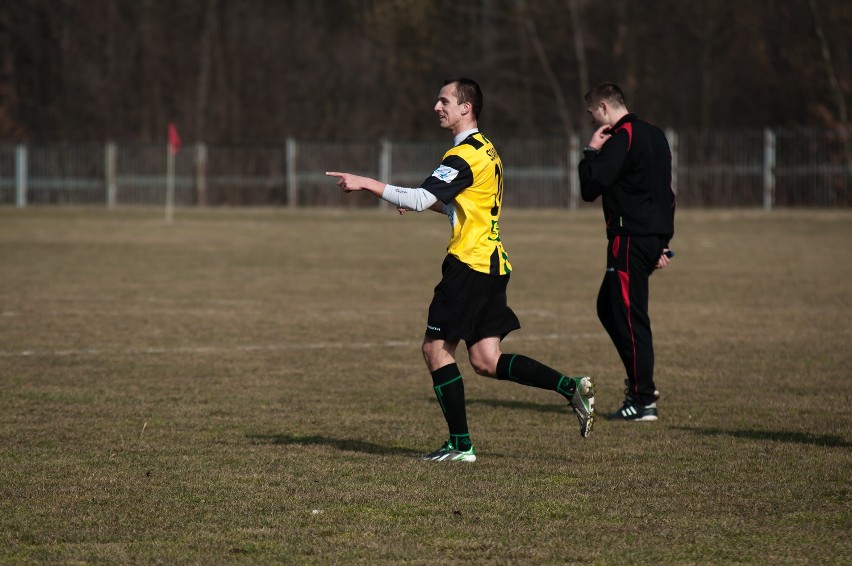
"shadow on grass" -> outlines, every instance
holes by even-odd
[[[467,405],[473,405],[477,404],[497,408],[506,408],[510,409],[534,411],[539,413],[546,412],[560,413],[565,412],[568,406],[557,403],[537,403],[525,401],[502,400],[496,399],[467,399]]]
[[[257,443],[268,443],[280,445],[307,445],[328,446],[339,450],[384,455],[418,455],[422,452],[412,449],[376,444],[356,439],[336,438],[314,435],[270,434],[256,434],[247,436]]]
[[[707,436],[727,436],[752,440],[767,440],[798,444],[847,448],[852,447],[852,443],[845,441],[842,437],[831,435],[818,435],[798,432],[784,431],[738,430],[731,430],[700,428],[680,426],[676,426],[675,429]]]

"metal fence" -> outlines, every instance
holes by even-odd
[[[336,143],[289,140],[280,147],[222,147],[197,144],[183,147],[174,158],[174,199],[177,206],[246,205],[358,207],[375,205],[375,201],[364,195],[342,195],[324,172],[331,169],[359,173],[401,186],[418,186],[437,165],[448,144],[444,142],[388,141],[373,143]],[[720,132],[666,132],[673,150],[673,183],[680,207],[849,207],[852,182],[852,130],[766,130],[760,131]],[[167,192],[167,149],[166,145],[110,144],[100,145],[0,145],[0,205],[23,207],[35,205],[98,205],[107,207],[164,204]],[[500,140],[497,145],[505,166],[506,186],[505,203],[522,208],[542,207],[575,208],[588,205],[581,202],[576,171],[582,148],[579,136]]]

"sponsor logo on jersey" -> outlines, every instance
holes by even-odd
[[[459,171],[449,166],[442,165],[433,172],[432,176],[447,183],[453,181],[458,175]]]

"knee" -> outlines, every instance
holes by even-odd
[[[430,371],[434,371],[448,364],[456,362],[453,354],[454,348],[450,348],[444,341],[425,340],[421,348],[422,355],[427,366]]]
[[[435,348],[433,343],[428,342],[424,342],[421,348],[421,352],[425,361],[427,365],[431,366],[433,361],[435,357]]]
[[[477,374],[486,377],[496,377],[497,358],[492,356],[478,354],[480,355],[470,355],[469,360],[472,367]]]
[[[495,368],[490,367],[485,365],[476,364],[472,364],[474,371],[479,375],[487,377],[495,377],[496,373]]]

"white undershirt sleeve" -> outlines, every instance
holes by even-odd
[[[422,188],[409,188],[396,186],[388,184],[385,187],[381,198],[395,206],[419,212],[430,208],[438,200],[436,196]]]

